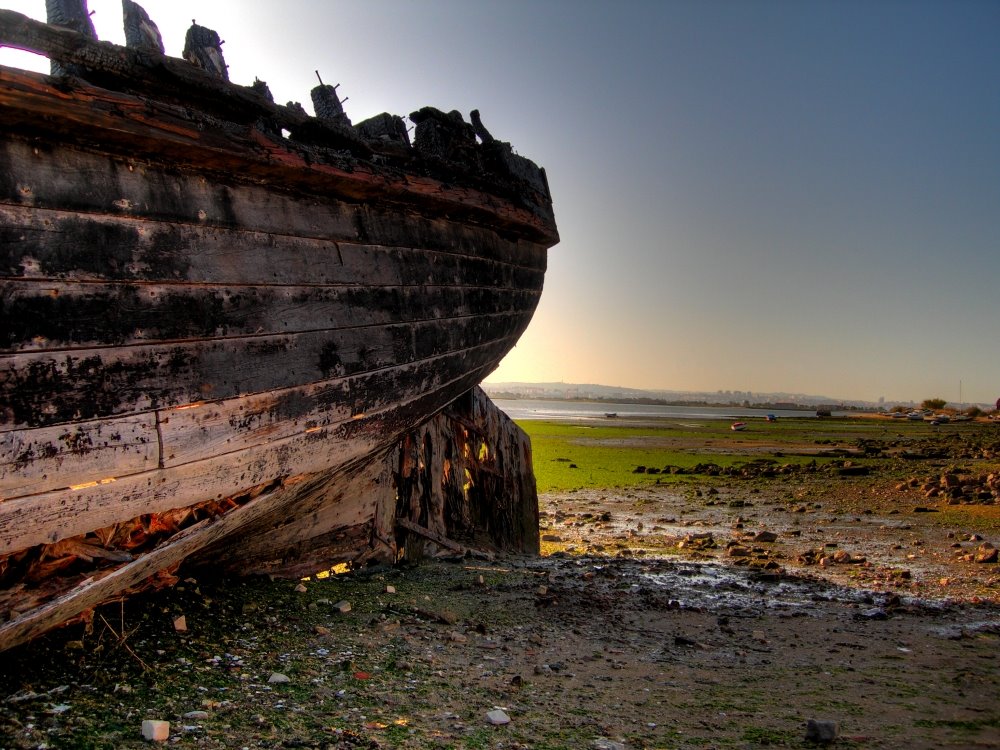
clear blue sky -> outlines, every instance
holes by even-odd
[[[547,169],[563,242],[551,251],[545,292],[533,325],[490,380],[593,382],[643,388],[801,392],[848,399],[959,399],[987,403],[1000,396],[1000,8],[998,0],[684,0],[601,2],[594,0],[286,0],[281,2],[149,0],[143,4],[162,30],[170,54],[179,55],[190,19],[220,31],[234,82],[268,81],[278,101],[308,101],[316,68],[350,100],[344,105],[355,122],[384,110],[404,115],[426,104],[465,112],[478,107],[489,130]],[[90,0],[101,38],[121,41],[119,0]],[[2,1],[2,5],[43,18],[44,1]]]

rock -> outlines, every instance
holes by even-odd
[[[776,533],[768,531],[760,531],[753,537],[752,541],[756,543],[772,543],[778,540],[778,536]]]
[[[394,586],[390,585],[386,585],[384,591],[384,593],[389,594],[395,594],[396,590]]]
[[[626,746],[622,743],[613,741],[606,738],[601,737],[594,740],[591,746],[592,750],[626,750]]]
[[[306,593],[307,589],[305,585],[301,583],[300,583],[293,589],[298,593]]]
[[[974,559],[976,563],[981,563],[985,564],[998,562],[998,550],[991,544],[987,542],[981,545],[976,551]]]
[[[186,622],[186,618],[184,615],[180,615],[173,620],[173,624],[175,631],[180,632],[185,632],[188,630]]]
[[[209,718],[209,713],[205,711],[201,710],[194,710],[183,714],[183,719],[194,720],[204,720]]]
[[[144,739],[148,741],[156,741],[160,742],[165,741],[169,738],[169,722],[160,720],[143,720],[141,726],[141,732]]]
[[[507,713],[501,709],[495,709],[487,713],[487,720],[491,725],[500,726],[509,724],[511,720]]]
[[[268,684],[281,684],[290,683],[291,679],[286,675],[279,673],[272,673],[268,679]]]
[[[748,557],[751,555],[751,551],[747,548],[739,545],[735,545],[728,548],[727,551],[728,556],[733,557]]]
[[[839,728],[837,723],[832,721],[809,719],[807,722],[805,741],[823,744],[832,743],[837,737],[839,733]]]
[[[345,600],[341,600],[333,605],[333,609],[341,614],[345,614],[351,611],[351,604]]]
[[[837,550],[833,555],[833,562],[837,564],[861,564],[866,562],[866,558],[859,555],[854,555],[844,550]]]
[[[456,643],[465,643],[468,641],[468,637],[464,634],[460,633],[456,631],[451,631],[448,635],[449,641]]]
[[[960,486],[961,482],[960,478],[954,474],[949,473],[941,476],[940,481],[941,485],[949,489]]]
[[[329,628],[321,625],[314,625],[313,631],[316,635],[323,636],[329,636],[331,632]]]
[[[889,616],[886,610],[882,608],[872,608],[859,613],[855,615],[855,618],[861,620],[888,620]]]

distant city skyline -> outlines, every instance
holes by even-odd
[[[548,0],[287,0],[279,5],[244,1],[144,0],[172,56],[180,56],[191,19],[220,32],[233,82],[267,81],[277,100],[308,102],[316,71],[336,85],[354,122],[385,111],[404,115],[426,105],[465,113],[477,107],[490,131],[547,170],[562,240],[550,253],[545,292],[528,331],[489,380],[608,382],[649,389],[817,392],[854,400],[947,398],[987,404],[1000,397],[1000,136],[1000,3],[995,0]],[[98,35],[112,41],[122,41],[120,0],[90,0]],[[3,6],[44,19],[43,0],[6,0]]]
[[[832,394],[815,394],[781,391],[747,391],[738,389],[696,390],[656,389],[642,389],[602,384],[551,382],[501,382],[487,381],[482,385],[488,393],[509,393],[521,396],[572,398],[654,398],[667,400],[716,401],[720,403],[740,403],[746,401],[757,403],[783,403],[805,405],[838,404],[870,408],[918,405],[927,400],[941,398],[950,408],[966,408],[974,406],[991,409],[995,406],[995,401],[979,402],[951,400],[941,396],[930,396],[920,399],[895,399],[883,396],[872,400],[843,398]]]

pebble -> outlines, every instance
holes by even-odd
[[[591,746],[592,750],[625,750],[626,746],[622,743],[613,741],[606,738],[601,737],[594,740]]]
[[[333,605],[333,609],[341,614],[345,614],[351,611],[352,608],[350,603],[345,600],[341,600]]]
[[[209,713],[205,711],[199,710],[194,710],[183,714],[183,719],[196,720],[204,720],[209,718]]]
[[[141,732],[144,739],[148,741],[156,741],[160,742],[165,741],[169,738],[169,722],[160,720],[143,720],[141,726]]]
[[[976,550],[975,557],[975,562],[984,564],[989,563],[996,563],[998,560],[998,550],[992,544],[985,542]]]
[[[173,620],[173,625],[176,632],[187,632],[186,615],[180,615]]]
[[[294,590],[299,593],[306,593],[307,589],[305,585],[301,583],[299,583],[295,588]]]
[[[509,724],[511,720],[507,713],[501,709],[495,709],[487,713],[487,720],[491,725],[498,726]]]
[[[273,684],[282,684],[292,682],[288,676],[281,673],[272,673],[268,679],[268,683]]]

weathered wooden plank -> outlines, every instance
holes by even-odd
[[[149,413],[107,421],[95,421],[26,430],[0,432],[0,499],[29,494],[146,471],[158,467],[159,454],[155,414]]]
[[[387,286],[470,284],[505,288],[538,289],[542,286],[547,254],[540,246],[522,254],[526,257],[506,260],[466,252],[469,246],[493,246],[497,239],[485,229],[458,247],[438,250],[419,247],[381,246],[219,227],[175,224],[122,216],[77,213],[43,208],[0,204],[0,277],[100,281],[250,285],[356,285],[360,283]]]
[[[462,350],[492,340],[508,340],[527,325],[531,310],[515,314],[509,313],[294,334],[62,352],[31,352],[0,356],[0,401],[6,409],[0,416],[4,429],[49,425],[71,420],[85,420],[202,401],[223,399],[387,368]]]
[[[343,203],[332,206],[334,195],[348,201],[380,201],[411,205],[436,216],[450,215],[466,222],[478,222],[514,236],[534,238],[549,245],[558,241],[551,215],[535,215],[545,207],[526,208],[493,194],[409,172],[378,168],[370,163],[339,157],[336,152],[319,153],[314,149],[298,150],[287,141],[276,142],[255,129],[237,126],[222,129],[216,121],[183,108],[89,87],[70,92],[53,88],[42,76],[3,69],[0,74],[0,124],[8,131],[85,144],[100,143],[103,152],[172,165],[179,171],[190,169],[286,186],[290,190],[326,197],[315,209],[325,209],[343,239],[358,237],[380,244],[397,244],[379,237],[380,229],[399,234],[399,221],[380,223],[386,209],[360,204],[354,213]],[[40,149],[31,174],[51,173],[52,167],[83,169],[90,182],[86,197],[37,189],[35,184],[23,185],[31,190],[11,190],[10,179],[0,179],[0,195],[20,197],[18,202],[45,205],[47,200],[86,211],[77,201],[104,197],[101,208],[117,204],[124,210],[164,209],[174,181],[163,182],[165,175],[150,169],[128,169],[101,156],[90,170],[60,149],[60,158],[50,161]],[[212,220],[238,226],[256,226],[227,192],[206,180],[186,204],[170,206],[172,221],[203,211]],[[274,192],[257,188],[258,198],[267,197],[266,206],[276,208]],[[14,166],[6,155],[0,157],[6,172]],[[352,234],[345,218],[357,220],[357,231]],[[291,217],[263,212],[273,217],[293,221]],[[52,186],[66,183],[55,179]],[[142,198],[154,198],[149,205]]]
[[[401,399],[383,411],[365,414],[330,428],[308,429],[291,437],[181,465],[123,477],[112,483],[99,483],[65,491],[56,491],[0,502],[0,554],[81,534],[145,513],[156,513],[193,504],[208,498],[234,495],[246,488],[265,484],[278,478],[319,472],[348,464],[385,449],[401,434],[484,378],[495,365],[496,357],[490,357],[484,367],[459,370],[461,374],[441,383],[437,388],[410,399]]]
[[[270,574],[290,578],[313,574],[344,561],[362,562],[371,559],[394,562],[395,546],[392,528],[395,499],[390,463],[383,452],[364,465],[328,475],[326,481],[312,481],[310,487],[296,496],[293,514],[282,508],[276,508],[245,527],[238,542],[228,538],[199,552],[191,562],[194,566],[205,564],[213,569],[249,574]]]
[[[32,351],[140,344],[158,341],[285,334],[337,328],[346,324],[355,327],[498,313],[515,313],[535,307],[540,291],[486,287],[396,286],[345,286],[339,287],[190,285],[78,283],[52,280],[24,281],[0,281],[3,298],[0,304],[0,351]]]
[[[245,449],[319,429],[331,429],[361,414],[388,409],[400,395],[429,392],[441,387],[446,377],[460,366],[483,368],[499,357],[510,343],[503,340],[408,366],[221,401],[210,401],[138,415],[64,425],[0,432],[0,498],[13,498],[123,477],[158,467],[171,467]]]
[[[405,518],[397,518],[396,523],[399,527],[405,530],[416,534],[427,539],[442,547],[453,551],[462,554],[466,553],[466,548],[441,534],[419,525]]]
[[[307,484],[300,482],[261,495],[215,520],[201,522],[178,533],[162,546],[100,578],[87,580],[64,595],[36,609],[0,626],[0,651],[28,641],[78,614],[138,584],[159,571],[170,569],[198,550],[231,535],[273,509],[291,503]]]
[[[224,540],[198,554],[198,560],[219,569],[289,575],[306,575],[353,556],[344,546],[344,529],[359,528],[350,524],[352,509],[363,503],[375,505],[370,539],[357,541],[357,548],[383,547],[390,549],[405,545],[407,555],[414,554],[423,546],[394,528],[418,526],[421,533],[472,548],[538,553],[538,502],[531,465],[530,442],[525,434],[477,388],[461,396],[435,416],[411,430],[387,451],[380,465],[372,463],[351,483],[332,482],[296,499],[294,518],[277,510],[244,527],[240,540]]]

